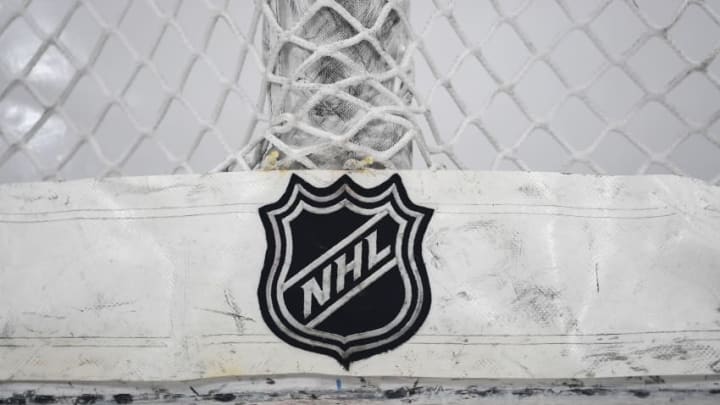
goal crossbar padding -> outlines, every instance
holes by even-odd
[[[258,308],[257,290],[267,243],[257,208],[278,200],[289,181],[292,172],[246,172],[199,176],[143,177],[0,185],[0,380],[179,380],[225,376],[299,373],[494,378],[556,378],[643,375],[710,374],[720,372],[720,189],[699,181],[672,176],[614,177],[528,173],[443,172],[399,172],[409,195],[415,203],[435,210],[421,248],[432,288],[432,304],[426,321],[410,340],[391,351],[355,362],[347,372],[332,358],[296,349],[277,338],[265,324]],[[315,186],[328,186],[343,172],[314,171],[296,173]],[[389,172],[350,172],[351,179],[368,188],[389,178]]]

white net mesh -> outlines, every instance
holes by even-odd
[[[383,0],[369,1],[344,0],[307,2],[303,1],[271,0],[266,10],[269,15],[265,33],[267,77],[270,87],[272,124],[260,152],[265,158],[260,167],[267,168],[342,168],[351,169],[370,166],[384,168],[411,168],[410,142],[418,138],[418,125],[413,121],[412,60],[407,46],[412,34],[409,23],[406,19],[407,1],[387,2]]]
[[[353,1],[296,0],[287,7],[307,5],[298,13],[281,14],[283,0],[232,1],[228,0],[5,0],[0,3],[0,181],[12,181],[282,167],[324,167],[327,156],[341,156],[342,166],[404,167],[412,144],[412,167],[541,170],[606,174],[675,173],[720,182],[720,1],[696,0],[414,0],[407,11],[402,1],[373,0],[382,10],[368,20],[347,11]],[[344,75],[324,82],[308,80],[309,66],[320,61],[346,66]],[[333,41],[313,34],[329,20],[353,28]],[[367,51],[352,49],[361,38],[370,45]],[[326,15],[320,21],[309,16],[323,7]]]

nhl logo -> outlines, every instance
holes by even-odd
[[[266,232],[267,250],[258,293],[260,307],[265,322],[276,335],[289,344],[302,349],[331,356],[348,369],[351,362],[393,349],[408,340],[419,328],[427,316],[431,301],[430,287],[421,252],[421,243],[433,210],[415,205],[410,201],[399,175],[395,174],[377,187],[367,189],[357,185],[347,174],[326,188],[314,187],[296,175],[292,176],[285,192],[277,202],[260,208],[260,216]]]

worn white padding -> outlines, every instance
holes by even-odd
[[[283,193],[291,172],[229,173],[206,176],[146,177],[0,185],[0,380],[165,380],[289,373],[321,373],[342,375],[507,378],[550,378],[712,374],[720,371],[720,187],[675,176],[609,177],[549,174],[458,172],[400,172],[412,201],[436,210],[422,246],[434,300],[427,320],[415,336],[396,350],[354,363],[347,373],[334,359],[290,347],[272,334],[261,318],[256,293],[265,250],[265,238],[257,207],[274,201]],[[333,183],[343,172],[297,172],[317,187]],[[386,172],[351,173],[354,180],[368,187],[379,183],[390,175]]]

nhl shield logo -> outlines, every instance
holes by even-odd
[[[419,328],[427,316],[431,301],[430,287],[421,252],[421,243],[433,210],[413,204],[410,200],[399,175],[395,174],[386,181],[374,188],[363,188],[346,175],[327,188],[317,188],[293,174],[285,192],[279,200],[260,209],[260,216],[266,232],[267,250],[258,293],[260,307],[265,322],[276,335],[289,344],[302,349],[331,356],[348,369],[351,362],[393,349],[409,339]]]

